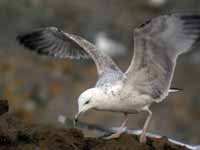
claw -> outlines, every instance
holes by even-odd
[[[111,139],[115,139],[120,137],[122,133],[124,133],[126,131],[126,127],[124,127],[124,128],[119,130],[118,132],[114,133],[109,136],[102,138],[107,140]]]
[[[107,139],[106,140],[119,138],[122,133],[117,132],[117,133],[112,134],[109,136],[103,138],[103,139]]]
[[[144,135],[146,134],[141,134],[140,137],[139,141],[141,141],[139,142],[145,144],[147,140],[146,136]]]

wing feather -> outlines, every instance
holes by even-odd
[[[109,56],[105,55],[102,51],[98,51],[94,45],[81,37],[73,34],[66,33],[54,27],[48,27],[46,28],[41,28],[27,33],[21,34],[17,36],[17,41],[25,47],[40,54],[49,55],[55,57],[62,58],[66,58],[77,59],[81,58],[85,59],[92,58],[95,63],[97,67],[98,75],[101,76],[106,73],[109,72],[117,73],[121,73],[121,71],[118,67]]]
[[[124,80],[128,86],[141,93],[149,95],[157,102],[163,100],[168,94],[169,89],[173,75],[176,63],[177,57],[181,54],[188,51],[193,46],[199,41],[200,31],[200,15],[196,14],[171,14],[158,17],[149,21],[138,28],[134,30],[134,55],[131,64],[127,70],[125,74]]]

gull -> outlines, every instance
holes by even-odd
[[[148,0],[148,4],[151,6],[158,7],[165,5],[168,1],[166,0]]]
[[[120,43],[118,43],[118,42],[114,40],[109,38],[105,32],[101,32],[97,33],[97,34],[95,38],[95,44],[98,50],[100,50],[104,52],[104,53],[114,57],[115,56],[120,56],[125,55],[126,51],[126,50],[125,46]]]
[[[134,54],[127,71],[123,72],[121,70],[108,55],[97,49],[96,46],[80,36],[68,33],[54,27],[39,28],[29,32],[20,34],[17,37],[18,42],[27,48],[40,54],[48,55],[59,58],[69,58],[73,59],[86,58],[84,59],[91,58],[97,66],[98,79],[95,86],[84,91],[78,98],[78,112],[75,116],[75,122],[87,111],[93,109],[99,111],[107,111],[123,113],[125,117],[118,131],[105,138],[109,139],[118,137],[125,131],[129,113],[130,114],[135,114],[141,112],[148,112],[148,116],[144,124],[142,132],[140,136],[140,143],[146,143],[146,138],[145,134],[152,115],[150,108],[151,104],[162,102],[170,93],[177,90],[170,90],[170,87],[176,64],[176,61],[179,55],[186,52],[199,41],[200,29],[200,14],[180,13],[175,13],[173,14],[162,15],[149,20],[133,30]]]

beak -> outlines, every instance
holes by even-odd
[[[78,112],[75,116],[74,121],[74,125],[75,127],[78,121],[80,116],[81,116],[82,112]]]
[[[87,111],[90,110],[88,108],[86,109],[84,109],[80,111],[75,115],[74,120],[74,126],[76,126],[77,122],[78,122],[80,117]]]

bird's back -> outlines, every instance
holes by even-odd
[[[123,76],[123,73],[118,71],[113,71],[113,70],[109,72],[105,72],[107,73],[101,75],[96,83],[96,87],[102,87],[108,85],[112,85],[116,82],[122,80]]]

